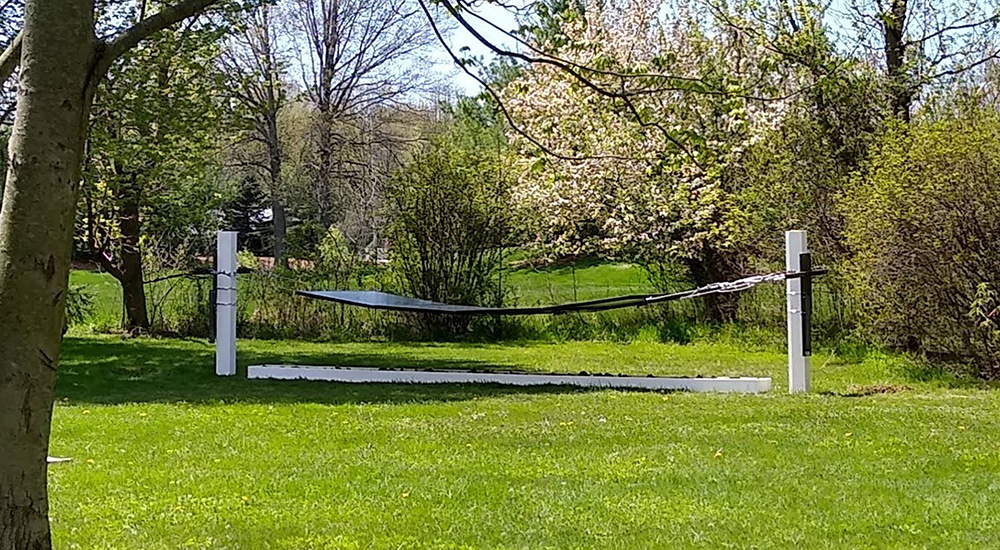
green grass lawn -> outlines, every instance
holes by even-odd
[[[750,374],[775,376],[776,390],[755,396],[467,386],[364,385],[214,378],[212,348],[202,341],[122,339],[73,333],[65,342],[52,435],[52,454],[75,460],[50,467],[53,526],[57,548],[405,549],[902,548],[1000,548],[1000,397],[994,390],[938,375],[904,358],[875,355],[852,363],[820,353],[814,359],[815,394],[790,396],[784,392],[784,356],[778,353],[703,342],[688,345],[585,343],[506,345],[311,344],[241,341],[241,365],[267,361],[368,365],[459,365],[673,374]],[[878,383],[907,387],[899,393],[866,395]]]
[[[92,298],[92,320],[109,324],[113,321],[119,321],[122,317],[122,292],[120,284],[109,273],[81,270],[73,270],[70,274],[69,285],[74,286],[82,286]]]
[[[533,269],[526,268],[511,271],[506,276],[505,282],[511,289],[512,296],[518,304],[527,305],[548,304],[591,299],[613,296],[653,292],[642,269],[635,265],[623,263],[608,263],[592,260],[583,262],[574,268],[570,266],[563,266]]]

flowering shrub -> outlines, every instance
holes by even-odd
[[[750,143],[781,121],[784,102],[752,100],[770,80],[757,67],[766,65],[767,51],[744,35],[712,26],[711,20],[691,11],[686,4],[668,4],[660,0],[625,0],[617,2],[589,2],[582,14],[562,20],[567,44],[548,55],[577,68],[582,79],[545,63],[532,66],[504,89],[504,101],[516,125],[509,135],[518,153],[520,173],[513,197],[524,210],[534,213],[536,244],[560,254],[599,253],[655,261],[699,256],[706,247],[725,247],[729,230],[729,191],[726,178]]]

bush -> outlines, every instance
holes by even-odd
[[[983,323],[995,330],[996,319],[975,313],[992,299],[989,291],[1000,283],[1000,185],[1000,120],[994,115],[980,114],[933,123],[890,126],[880,138],[872,157],[840,201],[847,220],[847,237],[853,256],[849,270],[852,289],[861,302],[862,321],[868,334],[894,346],[972,363],[980,377],[994,377],[1000,373],[1000,347],[993,331],[983,329]]]
[[[391,267],[397,287],[403,292],[420,298],[450,303],[492,306],[503,305],[504,291],[498,276],[512,226],[511,218],[512,206],[509,193],[510,183],[496,147],[490,148],[479,141],[483,139],[498,139],[486,131],[478,138],[474,133],[452,128],[415,157],[411,163],[391,179],[388,194],[392,210],[389,230]]]
[[[316,267],[330,282],[332,289],[344,289],[349,288],[353,285],[361,286],[364,273],[364,263],[351,249],[342,232],[335,226],[331,226],[328,230],[326,235],[319,244],[319,260]]]
[[[93,292],[83,285],[72,285],[68,287],[65,318],[68,325],[82,324],[92,315],[94,308],[94,302],[95,298]]]

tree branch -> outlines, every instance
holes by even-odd
[[[20,62],[21,54],[21,47],[23,39],[23,31],[18,33],[14,39],[0,56],[0,85],[9,79],[16,69]]]
[[[452,59],[455,64],[476,81],[488,92],[495,102],[497,107],[513,130],[526,139],[544,153],[554,158],[567,161],[596,160],[651,160],[651,159],[627,157],[614,155],[576,156],[562,155],[550,149],[519,126],[510,114],[498,92],[491,87],[489,83],[472,71],[453,51],[439,30],[423,0],[417,0],[423,10],[438,40]]]
[[[1000,20],[1000,15],[994,15],[985,19],[967,24],[955,24],[941,28],[934,32],[925,36],[906,41],[906,46],[919,45],[951,32],[956,31],[973,29],[990,24],[996,25]]]
[[[105,74],[114,61],[136,46],[143,40],[156,33],[197,14],[219,1],[220,0],[184,0],[178,4],[165,8],[153,15],[145,18],[104,45],[95,67],[97,76]]]

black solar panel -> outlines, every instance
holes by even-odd
[[[777,282],[792,278],[805,278],[826,273],[826,269],[820,268],[801,272],[777,272],[747,277],[733,281],[714,283],[693,289],[669,294],[647,295],[629,295],[548,306],[503,308],[448,304],[376,291],[296,291],[299,296],[374,309],[419,313],[431,313],[461,315],[531,315],[579,312],[591,312],[647,305],[688,298],[746,290],[764,282]]]
[[[651,296],[645,295],[633,295],[548,306],[513,308],[502,308],[447,304],[375,291],[297,291],[296,294],[304,297],[330,301],[374,309],[420,313],[434,313],[460,315],[531,315],[591,311],[596,311],[644,305]]]

